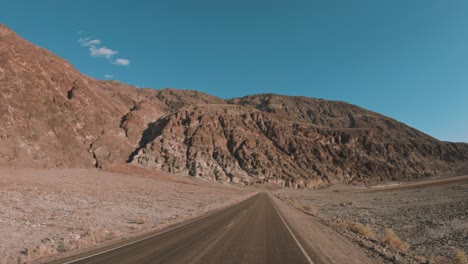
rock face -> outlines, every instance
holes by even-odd
[[[180,173],[214,180],[250,183],[261,183],[268,182],[297,187],[313,186],[333,182],[370,182],[389,179],[398,180],[440,174],[468,158],[468,148],[466,144],[445,143],[439,141],[396,121],[349,104],[312,99],[271,95],[250,96],[252,97],[231,100],[229,104],[203,104],[187,106],[159,120],[151,126],[144,140],[143,146],[131,160],[143,166],[175,173]],[[260,98],[262,103],[253,107],[246,103],[253,98]],[[264,110],[279,107],[280,111]],[[289,114],[287,109],[298,112]],[[285,104],[272,104],[279,101]],[[289,108],[284,105],[297,105]],[[301,113],[310,113],[307,117]],[[297,108],[302,105],[307,107]]]
[[[334,182],[372,182],[385,179],[406,179],[443,173],[468,162],[468,144],[442,142],[397,121],[350,104],[309,98],[272,95],[255,95],[225,100],[199,92],[170,89],[157,90],[140,89],[113,81],[99,81],[80,74],[66,61],[22,39],[0,23],[0,165],[36,167],[103,167],[118,163],[130,162],[142,166],[179,174],[187,174],[209,180],[247,183],[275,183],[287,186],[302,187]]]
[[[86,77],[75,70],[69,63],[49,52],[26,41],[4,26],[0,24],[0,145],[0,163],[11,165],[24,165],[45,167],[66,166],[78,167],[99,166],[115,162],[124,162],[139,139],[135,134],[140,134],[147,124],[163,114],[159,100],[152,100],[154,92],[147,90],[138,90],[133,87],[115,82],[103,82]]]

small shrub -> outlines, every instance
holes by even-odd
[[[405,252],[409,249],[409,244],[401,240],[396,234],[393,229],[389,228],[385,229],[385,230],[381,240],[389,246],[395,249]]]
[[[340,219],[336,220],[338,221],[335,221],[333,225],[337,228],[342,229],[343,229],[343,230],[348,228],[348,224]]]
[[[431,256],[428,263],[433,264],[452,264],[451,260],[448,258],[444,256]]]
[[[318,213],[318,209],[316,207],[312,206],[305,206],[303,207],[304,211],[307,211],[305,212],[309,213],[313,215],[316,215]]]
[[[129,221],[128,223],[132,224],[136,224],[141,225],[145,223],[146,222],[146,218],[144,216],[140,215],[137,216]]]
[[[52,255],[58,253],[56,246],[57,246],[55,242],[52,239],[46,238],[42,240],[41,239],[41,243],[38,246],[30,248],[26,248],[21,251],[21,255],[18,260],[22,263],[24,262],[28,262],[34,260]]]
[[[347,227],[346,223],[342,222],[338,223],[337,223],[334,225],[338,228],[342,229],[346,229]]]
[[[101,228],[92,228],[88,230],[80,237],[83,238],[79,241],[84,244],[88,244],[95,245],[114,238],[115,237],[115,233]]]
[[[454,264],[467,264],[468,262],[467,256],[466,255],[464,251],[460,250],[458,250],[455,255],[454,260]]]
[[[370,227],[357,222],[352,222],[354,223],[349,224],[349,229],[353,232],[357,234],[359,234],[367,238],[374,239],[376,238],[375,234],[371,229]]]

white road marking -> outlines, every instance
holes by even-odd
[[[206,218],[214,214],[232,207],[241,203],[255,196],[255,195],[252,196],[240,202],[219,210],[217,210],[209,214],[199,218],[197,218],[185,223],[160,233],[134,241],[131,242],[120,246],[114,247],[104,251],[100,252],[87,256],[77,259],[73,260],[63,263],[64,264],[69,264],[73,263],[90,258],[118,249],[149,239],[166,233],[182,227],[192,223]]]
[[[308,254],[298,240],[286,222],[279,211],[274,201],[270,201],[272,202],[274,207],[280,218],[281,219],[288,230],[299,247],[306,258],[310,264],[314,264],[312,260]],[[269,199],[271,199],[270,197]]]
[[[64,264],[68,264],[73,263],[90,258],[118,249],[146,240],[163,234],[174,230],[176,229],[192,223],[199,220],[203,219],[211,215],[212,214],[196,219],[193,220],[176,227],[173,228],[160,233],[144,238],[119,246],[100,252],[78,259],[70,261],[63,263]]]

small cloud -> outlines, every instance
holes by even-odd
[[[90,47],[95,46],[101,44],[101,40],[97,39],[87,40],[83,39],[79,39],[81,40],[79,41],[81,46],[86,47]]]
[[[119,52],[105,47],[97,48],[96,46],[92,46],[89,48],[90,54],[90,56],[95,57],[104,57],[108,59],[111,59],[112,57],[113,56]]]
[[[126,66],[130,64],[130,60],[121,58],[117,58],[113,63],[113,64]]]
[[[114,78],[113,77],[113,75],[110,75],[108,74],[103,76],[108,79]]]
[[[86,38],[82,38],[78,39],[78,43],[82,46],[83,46],[82,44],[90,40],[90,38],[88,37],[84,37]],[[83,31],[81,31],[77,34],[82,34],[81,32]]]
[[[84,38],[80,38],[78,41],[82,47],[88,47],[95,46],[101,44],[101,40],[97,39],[92,39],[88,37]]]
[[[106,58],[109,62],[116,65],[127,66],[130,64],[130,60],[122,58],[113,59],[113,56],[119,53],[117,50],[115,50],[105,47],[100,47],[102,41],[98,39],[93,39],[89,37],[79,38],[78,43],[83,47],[87,47],[89,51],[89,55],[92,57],[102,57]],[[107,75],[104,77],[108,78],[112,78],[112,75],[111,77],[107,77]]]

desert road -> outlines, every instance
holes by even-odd
[[[124,245],[102,251],[76,257],[72,259],[63,260],[55,263],[72,263],[76,264],[93,263],[189,263],[267,263],[271,264],[278,263],[314,263],[304,247],[293,233],[267,194],[258,194],[240,203],[197,220],[192,221],[156,235]]]

